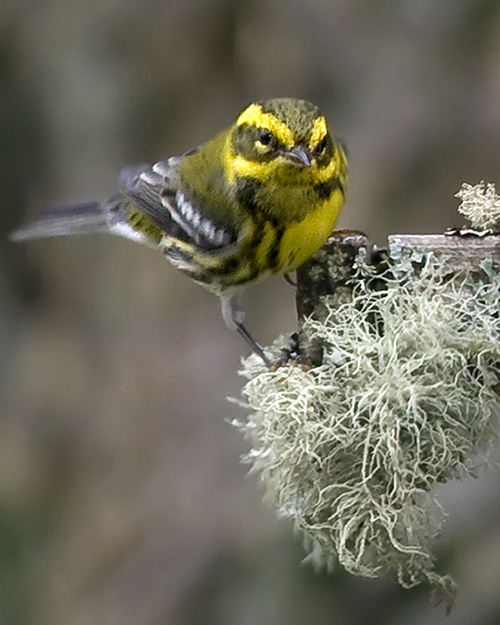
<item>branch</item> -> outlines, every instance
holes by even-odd
[[[339,304],[348,300],[351,296],[357,261],[360,256],[380,274],[385,271],[392,258],[410,257],[414,259],[431,253],[439,255],[450,271],[457,275],[480,271],[480,264],[488,258],[498,272],[500,267],[500,236],[466,236],[429,234],[425,235],[401,234],[388,236],[388,249],[379,249],[373,245],[363,233],[355,231],[340,231],[333,234],[325,245],[297,271],[297,281],[296,304],[299,327],[299,347],[300,361],[305,364],[314,366],[321,363],[322,346],[303,332],[304,321],[309,318],[322,321],[327,313],[323,299],[328,296],[329,305]]]

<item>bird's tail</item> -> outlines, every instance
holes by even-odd
[[[91,202],[71,204],[47,210],[30,223],[12,232],[9,237],[11,241],[22,241],[39,238],[98,232],[113,232],[117,223],[123,220],[124,204],[122,197],[117,197],[105,202]]]

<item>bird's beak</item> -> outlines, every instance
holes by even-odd
[[[311,164],[312,156],[309,150],[300,144],[295,146],[291,149],[286,151],[285,156],[286,158],[296,165],[309,167]]]

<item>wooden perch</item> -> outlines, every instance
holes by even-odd
[[[299,352],[301,361],[314,365],[321,364],[321,346],[312,343],[302,332],[303,319],[311,316],[320,321],[324,319],[326,311],[321,299],[326,295],[333,296],[333,301],[340,303],[350,297],[352,278],[355,271],[355,262],[360,251],[364,250],[365,261],[383,271],[392,257],[419,252],[424,254],[435,253],[445,258],[453,272],[467,272],[477,270],[482,260],[491,259],[494,268],[500,272],[500,236],[495,235],[483,236],[438,235],[434,234],[424,235],[402,234],[388,236],[388,249],[380,249],[371,244],[363,233],[355,231],[340,231],[333,234],[326,244],[297,271],[297,284],[296,303],[299,326]]]
[[[420,251],[426,253],[432,252],[440,254],[447,258],[450,265],[464,270],[476,268],[479,261],[490,257],[495,263],[500,263],[500,235],[480,237],[475,236],[439,235],[432,234],[428,235],[404,235],[389,235],[388,240],[388,251],[390,256],[398,249],[410,251]]]

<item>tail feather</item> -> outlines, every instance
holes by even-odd
[[[17,242],[40,238],[99,232],[113,232],[113,228],[120,216],[122,205],[121,198],[107,202],[89,202],[72,204],[48,210],[32,222],[14,231],[9,236],[9,240]]]

